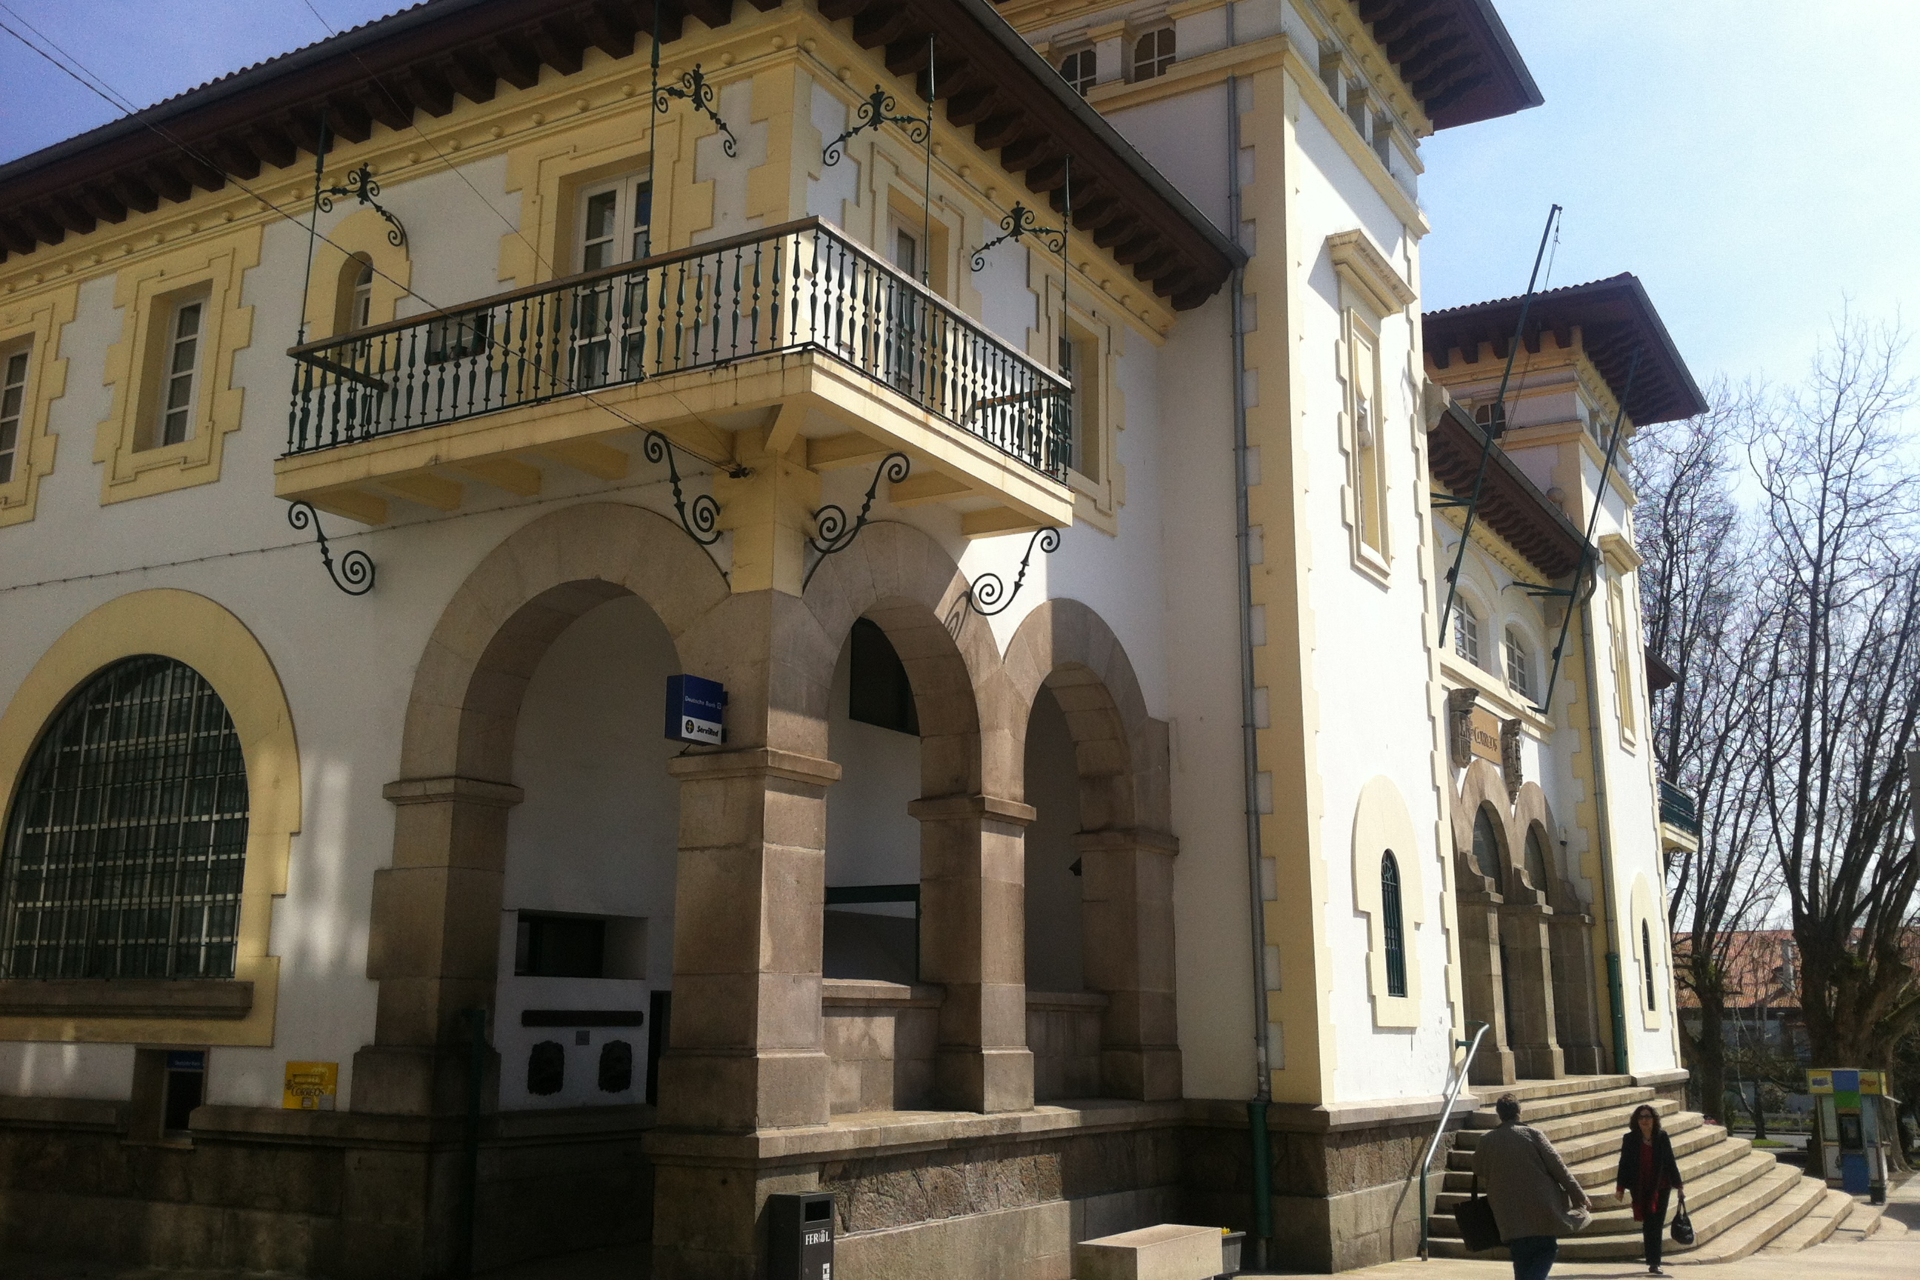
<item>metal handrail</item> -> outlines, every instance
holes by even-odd
[[[1419,1198],[1421,1229],[1419,1256],[1423,1261],[1429,1259],[1429,1234],[1430,1216],[1427,1193],[1427,1178],[1431,1161],[1444,1134],[1453,1109],[1463,1088],[1479,1046],[1490,1026],[1483,1022],[1471,1022],[1467,1025],[1479,1027],[1471,1041],[1455,1041],[1455,1047],[1466,1047],[1467,1052],[1447,1090],[1438,1125],[1421,1163],[1419,1171]]]
[[[290,348],[295,364],[287,454],[302,454],[693,370],[715,370],[746,358],[811,352],[847,365],[963,431],[1047,475],[1063,479],[1072,462],[1071,383],[1030,356],[1000,341],[926,287],[818,218],[810,218],[512,291]]]

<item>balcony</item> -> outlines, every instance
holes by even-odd
[[[1695,796],[1662,778],[1659,784],[1660,808],[1660,820],[1663,826],[1671,827],[1691,838],[1697,844],[1701,834],[1701,827]]]
[[[964,531],[976,535],[1071,522],[1071,387],[1062,377],[992,336],[939,296],[817,219],[807,219],[297,346],[287,452],[276,465],[278,493],[372,524],[385,520],[393,496],[445,511],[459,507],[472,480],[523,495],[539,491],[541,468],[555,463],[605,479],[624,477],[645,431],[658,430],[695,456],[716,464],[732,454],[731,431],[762,427],[786,446],[803,436],[810,468],[858,465],[899,449],[915,460],[914,475],[894,490],[893,501],[942,501],[960,510]]]

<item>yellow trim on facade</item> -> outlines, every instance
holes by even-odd
[[[112,388],[112,409],[97,429],[94,461],[104,464],[101,502],[106,504],[219,481],[225,436],[242,425],[243,390],[233,384],[234,355],[251,344],[253,307],[241,305],[244,273],[259,263],[263,233],[257,225],[123,268],[116,281],[115,304],[122,314],[121,338],[107,350],[105,383]],[[142,435],[158,417],[167,304],[197,290],[205,300],[199,343],[199,381],[190,435],[178,444],[142,448]]]
[[[234,1020],[78,1017],[0,1017],[0,1040],[270,1046],[274,1040],[279,958],[268,954],[273,899],[286,893],[291,839],[300,830],[302,803],[299,756],[290,709],[271,659],[246,625],[220,604],[191,592],[160,588],[121,596],[85,615],[54,642],[26,676],[0,718],[0,783],[11,802],[33,747],[49,720],[84,681],[111,663],[134,655],[159,654],[185,663],[206,679],[226,705],[241,743],[247,774],[250,814],[242,887],[235,979],[253,983],[252,1005],[244,1018]]]
[[[0,307],[0,353],[9,353],[23,340],[30,343],[26,395],[15,449],[13,477],[0,486],[0,528],[33,520],[41,480],[54,471],[59,436],[50,430],[51,404],[65,393],[68,360],[57,352],[65,327],[77,314],[78,284],[70,281],[53,290],[41,292]]]
[[[370,291],[369,324],[383,324],[396,318],[398,305],[411,286],[411,259],[405,247],[393,245],[388,237],[389,225],[373,209],[362,209],[348,216],[326,233],[328,239],[314,243],[312,265],[309,273],[305,327],[306,340],[313,341],[342,334],[351,325],[343,314],[343,292],[350,297],[352,286],[345,278],[349,256],[363,257],[375,268]]]

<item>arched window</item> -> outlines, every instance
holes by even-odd
[[[1066,55],[1060,65],[1060,72],[1069,84],[1083,97],[1095,85],[1097,77],[1097,66],[1096,51],[1092,48],[1085,48]]]
[[[349,328],[356,330],[367,327],[371,322],[371,305],[373,278],[372,263],[366,263],[361,266],[355,282],[349,308]]]
[[[1144,33],[1135,42],[1133,57],[1133,79],[1137,81],[1155,78],[1165,73],[1175,61],[1175,28],[1168,26]]]
[[[1528,831],[1524,848],[1525,864],[1528,877],[1535,889],[1544,893],[1549,891],[1549,862],[1545,846],[1540,837],[1538,827],[1531,827]]]
[[[1383,854],[1381,865],[1382,912],[1388,995],[1403,998],[1407,993],[1407,976],[1399,873],[1395,856],[1390,850]]]
[[[1454,619],[1454,645],[1456,654],[1477,666],[1482,664],[1480,621],[1464,599],[1458,599],[1455,604]]]
[[[1649,923],[1643,918],[1641,929],[1644,961],[1643,968],[1647,1009],[1651,1011],[1656,1008],[1655,965]]]
[[[1505,632],[1506,672],[1507,681],[1514,691],[1523,697],[1532,698],[1532,661],[1524,638],[1518,629],[1509,627]]]
[[[0,976],[12,978],[231,978],[234,972],[241,889],[249,820],[245,763],[233,722],[215,691],[196,671],[168,657],[144,655],[121,660],[98,673],[60,708],[27,762],[8,820],[0,869]]]
[[[1501,851],[1490,810],[1484,804],[1476,813],[1473,831],[1473,855],[1475,864],[1480,873],[1491,880],[1497,892],[1504,892]]]

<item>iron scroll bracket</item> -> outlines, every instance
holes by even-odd
[[[1017,200],[1007,215],[1000,220],[1002,234],[988,241],[973,252],[971,259],[971,269],[976,273],[985,269],[985,255],[1000,244],[1010,241],[1018,242],[1028,236],[1036,237],[1050,252],[1065,254],[1066,248],[1066,231],[1064,227],[1042,227],[1035,222],[1035,211]]]
[[[702,547],[710,547],[719,540],[721,533],[717,527],[720,509],[717,500],[710,494],[699,494],[690,499],[686,498],[674,456],[675,448],[667,437],[657,430],[649,430],[643,438],[643,450],[648,461],[657,464],[666,463],[676,514],[684,532]]]
[[[350,596],[366,595],[375,585],[376,567],[366,552],[356,548],[343,555],[337,567],[331,554],[328,540],[320,526],[315,508],[306,500],[297,500],[290,504],[288,511],[289,524],[298,532],[311,527],[315,533],[324,567],[337,588]]]
[[[1011,591],[1007,589],[1004,581],[998,574],[987,572],[974,579],[970,584],[965,603],[974,612],[984,617],[993,617],[1005,611],[1019,594],[1029,569],[1029,563],[1036,547],[1044,554],[1050,554],[1059,548],[1062,530],[1053,526],[1035,531],[1022,558]]]
[[[882,459],[866,491],[858,514],[850,523],[845,510],[836,504],[828,504],[813,512],[818,536],[807,541],[818,556],[803,581],[802,591],[826,558],[848,548],[868,522],[880,482],[884,478],[892,485],[906,480],[911,468],[911,461],[904,453],[892,452]]]
[[[672,99],[686,99],[695,110],[711,119],[726,139],[722,144],[725,155],[730,158],[737,158],[737,139],[727,123],[714,108],[715,90],[700,64],[682,73],[678,85],[657,86],[654,91],[654,105],[656,113],[667,113]]]
[[[376,201],[381,189],[369,166],[364,163],[347,173],[343,185],[322,189],[316,192],[316,206],[320,212],[333,212],[335,199],[356,198],[360,204],[371,207],[388,225],[387,238],[393,247],[405,247],[408,238],[405,228],[397,216]]]
[[[856,109],[857,121],[823,149],[823,163],[829,167],[836,165],[844,154],[844,144],[862,132],[879,129],[887,123],[902,125],[910,142],[917,146],[925,146],[932,132],[927,118],[899,113],[897,99],[877,83],[872,93]]]

